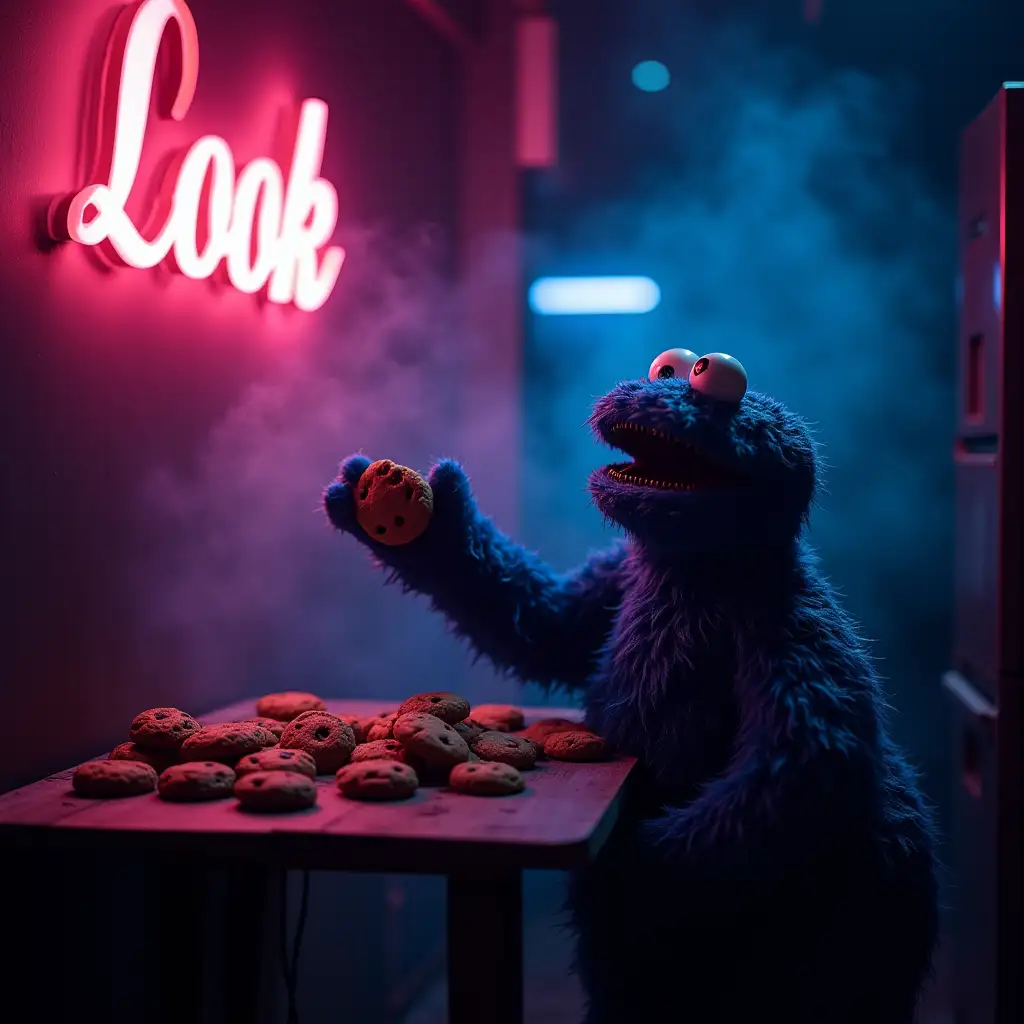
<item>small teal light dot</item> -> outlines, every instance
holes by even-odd
[[[636,88],[646,92],[655,92],[663,90],[669,85],[671,78],[668,68],[659,61],[648,60],[637,64],[632,71],[632,81]]]

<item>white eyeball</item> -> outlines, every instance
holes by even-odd
[[[689,383],[694,390],[710,398],[724,402],[739,403],[747,389],[747,377],[745,369],[737,359],[724,353],[709,353],[698,358],[689,373]]]
[[[685,379],[690,374],[691,370],[697,359],[696,353],[682,348],[668,350],[660,354],[652,363],[649,370],[649,379],[653,381],[676,378]]]

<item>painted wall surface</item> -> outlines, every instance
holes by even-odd
[[[106,39],[121,6],[102,0],[40,0],[5,11],[6,60],[0,75],[0,442],[4,488],[0,509],[0,691],[6,715],[20,724],[0,751],[0,790],[111,749],[141,708],[174,704],[200,713],[250,694],[291,687],[389,700],[431,686],[492,686],[493,673],[476,669],[426,605],[385,586],[360,549],[331,533],[319,509],[320,493],[343,456],[356,449],[423,468],[440,455],[465,454],[456,441],[473,418],[477,493],[504,526],[515,520],[515,477],[486,456],[496,448],[516,459],[517,367],[517,319],[492,332],[488,323],[507,316],[515,183],[507,107],[498,118],[465,103],[467,67],[448,43],[403,0],[253,0],[244,4],[192,0],[201,54],[197,95],[185,121],[150,124],[139,181],[150,181],[166,156],[210,132],[226,138],[239,163],[276,153],[279,124],[305,96],[326,100],[330,111],[322,175],[339,191],[336,240],[348,253],[334,294],[315,314],[269,307],[250,296],[162,271],[100,270],[81,247],[48,245],[39,228],[50,197],[87,185],[81,152],[84,115]],[[160,879],[110,854],[3,864],[13,918],[32,919],[12,970],[30,992],[48,988],[48,1017],[70,1019],[87,989],[93,1016],[140,1015],[158,938],[138,916],[138,892]],[[316,874],[300,970],[303,1020],[332,1020],[341,1005],[352,1020],[390,1020],[440,966],[444,889],[438,880]],[[198,890],[174,894],[186,912],[211,916],[200,958],[211,1015],[220,1005],[216,979],[224,938],[216,919],[219,879],[212,877],[213,901]],[[508,71],[501,23],[468,72],[481,91]],[[283,1019],[274,923],[260,996],[267,1020]],[[83,935],[125,934],[134,936],[115,959],[81,940]],[[51,987],[48,962],[53,947],[78,950]],[[486,424],[477,395],[487,390]],[[360,941],[345,941],[355,920]],[[465,283],[470,265],[481,281]]]
[[[319,312],[303,313],[163,270],[100,269],[81,246],[45,244],[40,217],[51,196],[87,185],[81,150],[93,125],[86,109],[110,27],[121,6],[102,0],[40,0],[5,12],[6,59],[0,77],[0,406],[4,491],[0,509],[2,585],[0,688],[7,714],[27,723],[0,752],[0,788],[109,749],[141,708],[169,704],[201,712],[266,689],[306,687],[328,694],[401,696],[420,684],[424,663],[457,678],[467,660],[423,606],[382,586],[358,552],[331,534],[318,510],[320,492],[343,455],[358,448],[418,465],[448,450],[456,423],[461,356],[452,283],[459,65],[452,48],[400,0],[192,2],[201,50],[195,102],[183,122],[150,121],[139,180],[148,184],[165,158],[208,132],[226,137],[239,163],[274,153],[281,122],[305,96],[325,99],[330,109],[323,173],[340,195],[336,240],[349,254],[334,293]]]

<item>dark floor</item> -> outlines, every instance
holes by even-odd
[[[525,945],[525,1024],[577,1024],[583,1016],[583,996],[578,980],[571,972],[571,952],[570,937],[560,925],[563,920],[560,910],[562,899],[562,880],[556,875],[528,876],[525,888],[526,920]],[[447,1024],[446,990],[442,977],[423,997],[405,1019],[403,1024]],[[922,1006],[921,1024],[953,1024],[953,1017],[945,1008],[940,986],[936,985],[927,995]],[[939,977],[946,976],[940,957],[936,970]]]

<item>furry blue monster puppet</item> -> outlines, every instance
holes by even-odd
[[[910,1024],[936,941],[938,910],[932,822],[907,763],[887,732],[885,698],[869,657],[802,536],[816,487],[816,448],[803,422],[773,398],[747,390],[746,374],[735,358],[673,349],[656,358],[646,379],[623,381],[596,403],[590,422],[599,439],[632,458],[595,471],[588,485],[597,510],[624,530],[626,541],[566,574],[557,574],[497,530],[478,510],[460,465],[444,460],[432,469],[433,517],[422,536],[403,546],[386,546],[357,527],[353,489],[370,460],[353,455],[325,496],[332,524],[360,540],[405,588],[424,594],[476,650],[521,679],[578,691],[591,726],[639,762],[619,825],[595,864],[573,878],[570,903],[578,939],[577,963],[588,997],[587,1024],[672,1020],[687,1024]]]

